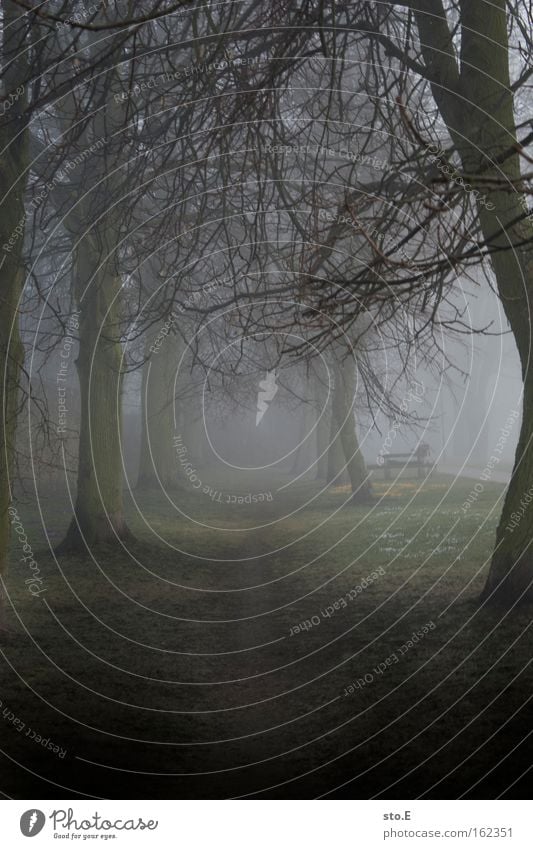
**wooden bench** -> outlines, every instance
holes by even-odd
[[[382,455],[383,463],[378,465],[371,466],[371,468],[384,468],[384,480],[391,480],[391,469],[401,469],[415,467],[417,474],[417,478],[421,479],[426,471],[430,468],[435,469],[434,465],[429,459],[431,449],[427,443],[420,443],[416,449],[412,452],[401,452]]]

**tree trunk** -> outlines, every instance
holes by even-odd
[[[530,375],[525,386],[523,421],[518,444],[512,478],[505,499],[496,537],[496,543],[486,584],[482,596],[483,600],[509,608],[518,602],[533,602],[533,553],[532,549],[533,527],[533,453],[533,382]]]
[[[79,120],[80,103],[73,89],[57,100],[56,109],[67,142],[84,154],[74,181],[65,186],[67,213],[62,220],[72,239],[74,258],[73,294],[80,312],[79,353],[76,363],[80,387],[80,427],[77,493],[74,515],[60,550],[83,550],[102,543],[116,545],[131,536],[126,526],[123,509],[123,466],[121,441],[122,397],[122,350],[120,324],[122,282],[119,273],[121,230],[124,224],[125,204],[122,165],[127,161],[128,149],[122,139],[122,132],[128,123],[128,104],[112,95],[121,88],[120,67],[125,54],[123,43],[118,43],[112,61],[93,81],[93,102],[101,102],[102,108],[92,110],[81,127]],[[101,37],[96,31],[86,34],[85,57],[97,56]],[[105,153],[95,146],[105,140]]]
[[[330,485],[341,485],[347,481],[348,477],[344,461],[344,455],[341,440],[340,432],[338,426],[337,421],[332,409],[330,417],[330,422],[329,445],[327,456],[327,471],[326,482]]]
[[[4,581],[7,573],[10,533],[9,508],[12,496],[12,475],[15,452],[16,427],[20,398],[19,385],[24,353],[19,331],[19,301],[25,277],[23,254],[25,223],[24,194],[26,189],[28,160],[27,97],[25,92],[3,116],[0,122],[0,146],[2,150],[0,161],[0,244],[2,248],[0,256],[0,529],[0,630],[6,630],[5,613]],[[4,68],[2,79],[4,96],[15,92],[20,85],[25,86],[27,79],[26,17],[14,2],[2,2],[3,32],[2,57]]]
[[[58,550],[82,550],[102,543],[113,544],[130,537],[124,518],[121,436],[122,349],[118,327],[118,301],[121,284],[110,257],[99,269],[101,252],[92,244],[92,237],[87,236],[77,248],[75,272],[77,276],[75,287],[80,314],[80,337],[78,358],[76,362],[80,386],[81,415],[78,466],[78,485],[75,512],[66,536]]]
[[[182,423],[184,444],[187,448],[188,458],[197,469],[205,466],[209,455],[209,444],[205,432],[201,388],[193,382],[183,401],[183,412]]]
[[[315,377],[315,390],[316,414],[317,418],[316,427],[316,480],[327,480],[328,476],[328,459],[329,451],[328,447],[330,428],[330,422],[331,412],[325,409],[327,395],[326,388],[322,383],[319,377]]]
[[[334,365],[335,386],[333,392],[333,417],[337,427],[345,463],[349,478],[352,492],[351,501],[355,503],[365,503],[372,499],[372,492],[363,456],[359,447],[354,412],[355,375],[353,361],[349,358],[342,361],[337,360]]]
[[[312,426],[310,422],[311,415],[313,411],[313,406],[309,396],[310,392],[310,381],[307,375],[302,386],[303,396],[302,402],[300,406],[300,417],[297,440],[297,446],[295,450],[290,470],[290,475],[298,475],[299,473],[308,471],[312,464],[312,460],[308,461],[309,455],[309,433]]]
[[[137,487],[145,489],[176,489],[179,485],[173,438],[175,433],[174,419],[175,399],[174,379],[180,352],[176,334],[170,332],[165,337],[160,346],[156,345],[154,351],[150,352],[158,332],[157,328],[147,339],[145,356],[147,357],[142,373],[141,424],[141,444]]]
[[[4,261],[0,273],[0,367],[1,371],[0,392],[2,411],[0,422],[0,620],[0,630],[5,630],[4,599],[4,591],[3,582],[7,572],[10,532],[10,524],[8,511],[12,498],[12,473],[15,450],[16,427],[19,402],[19,382],[23,360],[23,349],[19,334],[18,317],[18,302],[23,282],[22,259],[20,255],[4,255]],[[0,238],[4,244],[4,227],[0,231]]]
[[[489,449],[489,433],[487,413],[487,404],[490,386],[489,382],[498,368],[497,348],[492,344],[492,337],[482,337],[481,341],[480,350],[474,361],[474,370],[470,377],[470,383],[467,396],[469,416],[467,421],[468,429],[466,454],[470,453],[469,463],[484,468],[490,456]],[[491,319],[487,318],[487,323]]]
[[[482,233],[490,248],[490,256],[502,304],[514,335],[521,361],[524,386],[524,403],[522,424],[512,478],[507,492],[496,540],[496,545],[483,598],[493,603],[511,606],[517,601],[533,601],[533,521],[529,503],[523,504],[533,483],[533,369],[531,363],[531,341],[533,290],[533,226],[530,215],[525,219],[526,201],[520,194],[520,158],[517,152],[513,96],[510,84],[506,1],[480,2],[461,0],[461,70],[457,66],[452,45],[452,39],[441,0],[414,0],[422,51],[432,84],[433,95],[461,158],[464,171],[469,175],[482,174],[483,179],[508,180],[508,185],[500,187],[482,182],[476,188],[486,199],[476,201]],[[516,528],[509,529],[514,512],[522,516]]]

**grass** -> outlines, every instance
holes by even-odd
[[[130,551],[108,549],[55,561],[47,549],[35,503],[20,503],[19,512],[47,586],[40,599],[32,598],[24,585],[25,570],[15,546],[8,585],[13,606],[12,621],[18,632],[3,644],[2,710],[9,710],[2,723],[2,789],[16,798],[110,797],[115,798],[184,798],[241,796],[307,798],[321,795],[395,798],[472,796],[482,798],[518,794],[531,758],[520,742],[531,723],[530,610],[503,616],[479,606],[501,502],[502,486],[489,482],[469,510],[462,509],[475,481],[436,475],[425,481],[375,482],[376,502],[364,508],[345,505],[349,493],[342,486],[323,492],[315,481],[279,489],[282,479],[263,480],[259,491],[273,491],[273,501],[246,505],[217,504],[201,492],[185,489],[174,496],[185,519],[161,493],[128,496],[128,522],[138,541]],[[52,542],[59,542],[69,517],[69,506],[50,492],[40,505]],[[12,715],[68,751],[62,759],[17,730]],[[381,567],[382,573],[344,606],[338,601]],[[408,640],[430,622],[435,625],[403,652]],[[213,474],[210,483],[220,492],[229,484]]]

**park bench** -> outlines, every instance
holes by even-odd
[[[390,480],[392,469],[416,468],[416,476],[420,479],[429,468],[434,469],[434,465],[429,459],[431,449],[427,443],[423,442],[412,452],[404,452],[390,453],[382,455],[383,463],[372,467],[373,468],[383,468],[385,480]]]

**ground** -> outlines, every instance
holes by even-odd
[[[365,506],[345,505],[347,494],[341,487],[322,493],[317,482],[303,482],[279,491],[281,480],[263,481],[262,491],[276,492],[271,502],[225,505],[191,488],[173,496],[194,521],[179,516],[168,498],[158,494],[128,495],[128,522],[138,541],[127,551],[107,549],[56,561],[49,552],[36,505],[30,495],[18,502],[19,514],[41,572],[43,593],[34,599],[24,583],[28,573],[15,540],[8,586],[13,606],[10,617],[13,632],[2,641],[1,732],[1,788],[14,798],[313,798],[520,797],[528,783],[527,731],[532,721],[530,609],[503,614],[479,606],[503,493],[502,485],[488,482],[465,509],[475,481],[435,475],[423,482],[376,483],[376,503]],[[39,503],[52,545],[58,542],[69,520],[69,505],[51,491]]]

